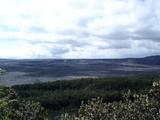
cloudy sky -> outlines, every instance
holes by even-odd
[[[18,59],[29,58],[113,58],[136,57],[141,57],[151,55],[155,55],[160,54],[160,0],[0,0],[0,58],[14,58]]]

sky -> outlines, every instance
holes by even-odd
[[[160,55],[160,0],[0,0],[0,58],[23,59],[54,58],[58,59],[67,58],[73,58],[77,59],[82,58],[116,58],[137,57],[141,57],[153,55]]]

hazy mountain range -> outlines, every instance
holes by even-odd
[[[24,84],[42,82],[58,80],[72,79],[76,78],[95,77],[105,77],[122,76],[146,74],[159,74],[160,72],[160,56],[148,56],[150,57],[141,58],[137,58],[115,59],[32,59],[16,60],[4,59],[0,59],[0,68],[2,68],[6,70],[7,71],[5,75],[0,79],[0,84],[9,86],[11,85],[20,84]]]

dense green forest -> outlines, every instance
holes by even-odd
[[[104,78],[92,78],[73,80],[59,81],[29,85],[21,85],[13,86],[12,88],[16,90],[21,99],[29,100],[33,100],[41,103],[42,106],[47,109],[51,118],[58,116],[62,113],[68,112],[77,114],[77,110],[81,104],[82,101],[86,102],[92,98],[94,98],[98,97],[103,98],[103,101],[107,103],[115,101],[119,101],[123,100],[123,94],[127,92],[129,89],[133,92],[138,92],[145,93],[151,86],[153,81],[157,80],[159,76],[139,76],[133,77],[135,76],[131,77],[124,77]]]

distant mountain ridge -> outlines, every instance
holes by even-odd
[[[143,58],[139,58],[133,59],[134,63],[140,64],[151,65],[160,65],[160,55],[155,55],[157,56],[148,56]]]

